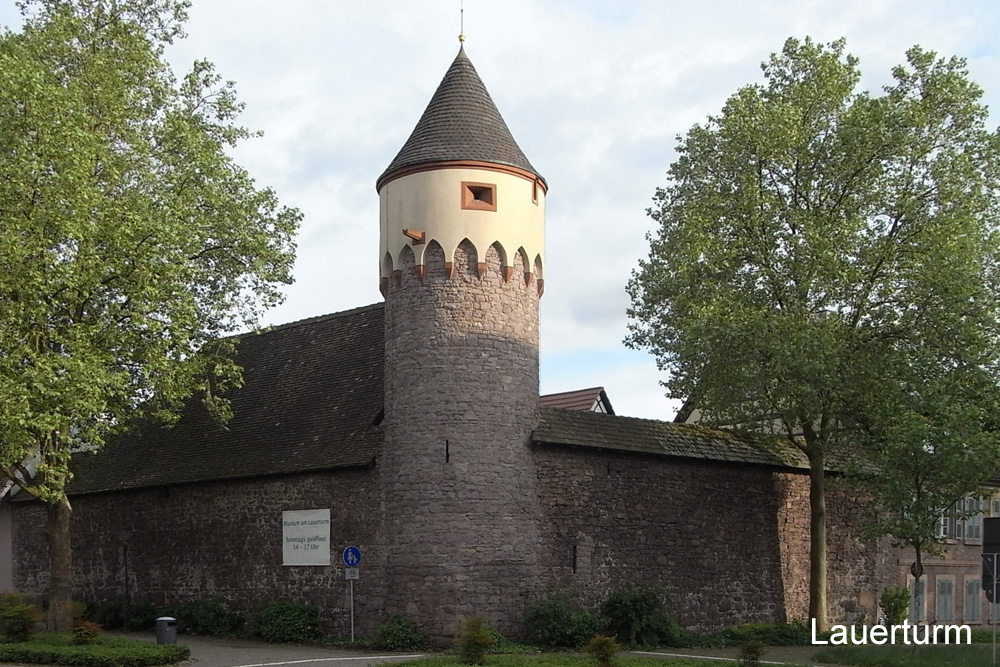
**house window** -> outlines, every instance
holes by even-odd
[[[935,537],[940,540],[946,539],[948,537],[949,523],[949,515],[946,513],[939,516],[935,533]]]
[[[992,498],[992,508],[991,517],[1000,517],[1000,497]]]
[[[937,621],[947,621],[954,620],[954,582],[950,579],[938,579],[937,584]]]
[[[967,496],[954,503],[956,504],[939,517],[935,533],[936,539],[949,539],[959,541],[964,540],[971,543],[979,543],[982,539],[982,522],[983,512],[987,507],[978,496]],[[992,508],[994,513],[1000,511],[996,498]]]
[[[947,537],[956,540],[962,540],[964,536],[964,526],[965,522],[963,517],[965,506],[965,499],[963,498],[957,502],[950,512],[949,519],[949,524]]]
[[[964,620],[969,621],[976,621],[980,620],[981,606],[980,598],[981,584],[981,580],[977,579],[965,579],[965,586],[964,613]]]
[[[978,497],[970,496],[966,498],[967,517],[965,523],[965,538],[966,542],[981,542],[982,538],[982,500]]]
[[[910,612],[910,620],[915,623],[923,622],[925,619],[925,597],[926,581],[923,579],[911,581],[910,586],[911,599]]]
[[[496,185],[492,184],[471,182],[461,182],[461,200],[463,209],[493,211],[497,211]]]

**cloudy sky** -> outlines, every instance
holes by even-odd
[[[541,391],[547,393],[603,384],[618,414],[670,420],[679,403],[665,399],[653,358],[623,346],[628,301],[623,289],[637,260],[648,252],[644,234],[652,228],[645,211],[675,155],[676,136],[717,110],[740,85],[760,81],[759,64],[790,36],[828,41],[846,36],[849,50],[861,58],[865,88],[878,89],[912,44],[968,59],[972,77],[983,86],[992,109],[1000,105],[1000,7],[991,0],[850,0],[740,1],[623,0],[465,0],[466,50],[521,147],[548,181],[546,286],[541,308]],[[407,138],[458,49],[459,0],[194,0],[187,38],[169,53],[179,72],[197,58],[211,59],[225,78],[234,80],[247,107],[243,123],[265,135],[239,148],[237,158],[263,184],[275,188],[283,202],[304,211],[295,276],[285,304],[270,313],[265,324],[276,324],[378,302],[378,203],[374,182]],[[18,24],[12,0],[0,0],[0,24]]]

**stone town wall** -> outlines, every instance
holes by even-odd
[[[458,615],[504,613],[513,632],[523,631],[523,614],[528,602],[548,590],[560,588],[578,592],[585,602],[596,603],[609,591],[628,583],[663,584],[669,588],[671,611],[685,627],[714,631],[744,621],[804,620],[808,606],[808,478],[804,475],[772,472],[763,468],[544,446],[529,448],[533,487],[511,486],[510,495],[527,493],[537,512],[530,516],[509,498],[492,514],[478,502],[492,506],[504,485],[503,472],[493,481],[476,472],[490,449],[471,449],[460,439],[449,461],[436,462],[444,473],[429,473],[434,484],[413,485],[394,500],[396,516],[383,519],[379,481],[385,470],[357,469],[74,497],[74,595],[79,600],[131,598],[161,604],[218,595],[247,610],[274,599],[291,599],[320,606],[330,632],[348,632],[347,589],[338,557],[344,546],[357,544],[365,553],[361,582],[355,583],[357,630],[370,636],[388,614],[401,612],[418,621],[422,613],[443,624]],[[829,498],[829,601],[834,621],[871,621],[878,590],[899,580],[898,556],[883,544],[867,545],[855,537],[855,508],[850,493],[834,490]],[[331,508],[332,567],[285,567],[281,565],[282,510]],[[13,503],[15,585],[20,590],[42,594],[48,584],[43,508],[36,503]],[[398,532],[391,550],[381,522]],[[412,521],[416,530],[401,530],[400,520]],[[406,513],[398,508],[403,499],[413,503]],[[523,485],[524,481],[511,471],[505,477]],[[397,561],[387,568],[389,553]]]
[[[827,529],[828,605],[832,623],[865,623],[870,625],[877,622],[878,598],[884,587],[897,585],[898,552],[887,538],[869,542],[861,537],[863,498],[835,478],[828,478],[826,486]],[[782,474],[782,503],[778,518],[782,539],[781,543],[786,612],[788,619],[804,619],[808,617],[809,595],[809,481],[807,475]]]
[[[431,239],[424,255],[425,266],[415,267],[412,252],[405,247],[386,292],[385,447],[380,461],[384,495],[389,569],[386,573],[387,612],[406,614],[437,640],[453,637],[463,616],[486,613],[503,633],[522,634],[526,592],[537,587],[540,544],[535,473],[529,442],[538,411],[538,286],[519,255],[519,265],[507,271],[496,247],[476,249],[467,240],[458,246],[451,264],[438,244]]]
[[[807,617],[809,557],[808,476],[776,472],[756,467],[727,465],[539,446],[535,451],[539,469],[545,559],[543,563],[550,575],[547,587],[575,590],[585,601],[596,602],[610,590],[628,583],[664,585],[668,588],[672,613],[686,628],[715,631],[744,621],[791,621]],[[835,620],[856,620],[862,616],[861,601],[874,610],[875,593],[894,579],[895,557],[884,544],[867,545],[857,539],[849,494],[835,492],[828,502],[829,602]]]
[[[343,471],[187,485],[73,497],[72,539],[74,548],[73,596],[79,600],[126,599],[163,604],[220,596],[246,611],[273,600],[295,600],[320,606],[329,632],[349,633],[349,603],[340,556],[344,547],[357,544],[364,553],[361,581],[355,582],[356,620],[361,631],[370,632],[383,620],[384,593],[378,573],[382,572],[376,473],[368,468]],[[48,578],[43,506],[33,502],[12,503],[14,518],[14,573],[16,589],[40,595],[47,590]],[[290,510],[331,508],[331,566],[282,566],[282,511]]]

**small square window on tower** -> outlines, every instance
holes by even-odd
[[[471,182],[461,182],[462,196],[462,208],[465,209],[491,211],[496,211],[496,185],[492,184]]]

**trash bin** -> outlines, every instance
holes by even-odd
[[[177,619],[170,617],[161,617],[156,619],[156,644],[176,644],[177,636]]]

